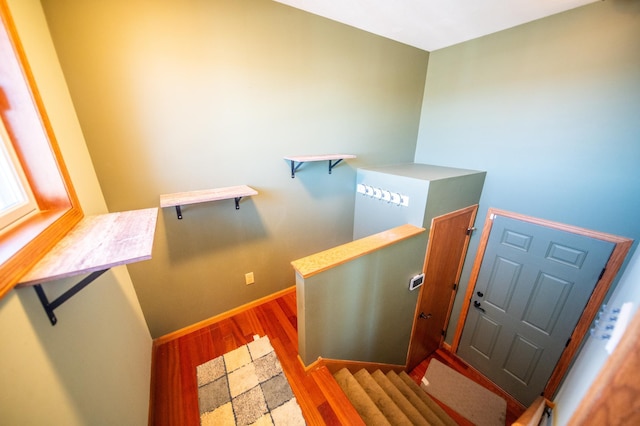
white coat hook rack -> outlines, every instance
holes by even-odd
[[[590,332],[592,337],[599,340],[606,341],[605,349],[610,355],[617,345],[625,331],[633,315],[633,302],[625,302],[618,308],[609,308],[605,305],[603,305],[597,318]]]
[[[609,308],[605,305],[603,305],[600,310],[597,318],[594,322],[594,325],[591,330],[590,333],[594,338],[602,340],[607,340],[611,338],[611,335],[616,325],[620,312],[620,308]]]
[[[356,188],[356,192],[369,197],[392,204],[399,206],[408,207],[409,205],[409,196],[395,192],[382,188],[376,187],[366,184],[357,184]]]

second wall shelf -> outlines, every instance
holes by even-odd
[[[235,199],[235,210],[239,209],[239,202],[243,197],[257,195],[257,191],[246,185],[238,185],[240,186],[227,187],[203,190],[166,194],[160,196],[160,207],[164,208],[169,207],[175,207],[178,219],[182,219],[181,206],[185,205],[201,203],[229,199]]]

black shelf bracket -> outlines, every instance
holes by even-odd
[[[291,178],[295,178],[295,173],[300,167],[305,162],[298,162],[298,164],[296,165],[294,160],[290,160],[291,166]]]
[[[183,217],[180,204],[175,206],[177,217],[180,221]],[[239,204],[241,200],[244,197],[236,197],[234,198],[235,204],[235,209],[238,210],[240,209],[240,205]]]
[[[296,172],[304,162],[299,162],[298,161],[297,166],[295,161],[293,160],[289,160],[291,164],[291,178],[295,178],[295,174]],[[343,159],[337,159],[336,161],[328,160],[329,164],[328,165],[328,173],[331,174],[334,167],[338,165]]]
[[[57,322],[57,319],[53,311],[65,302],[108,270],[108,268],[106,269],[93,272],[68,290],[53,301],[49,301],[40,283],[33,286],[52,325],[55,326]]]
[[[329,162],[329,174],[333,173],[332,172],[332,169],[339,164],[342,160],[343,159],[338,159],[334,162],[333,163],[330,159]]]

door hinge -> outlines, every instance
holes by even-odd
[[[443,329],[441,332],[442,337],[444,338],[446,335],[446,330]]]
[[[565,344],[565,348],[569,345],[572,339],[570,336]]]
[[[606,269],[607,268],[603,268],[598,278],[598,281],[600,281],[605,273]]]
[[[477,229],[474,227],[469,227],[466,231],[466,235],[472,235],[472,233]]]
[[[453,290],[456,291],[458,287],[458,285],[459,284],[455,283],[453,285]]]

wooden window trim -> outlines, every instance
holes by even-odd
[[[30,269],[65,235],[82,219],[83,213],[59,148],[24,52],[17,35],[17,31],[5,0],[0,0],[0,107],[0,112],[37,202],[40,211],[0,234],[0,299],[13,288],[20,278]]]

